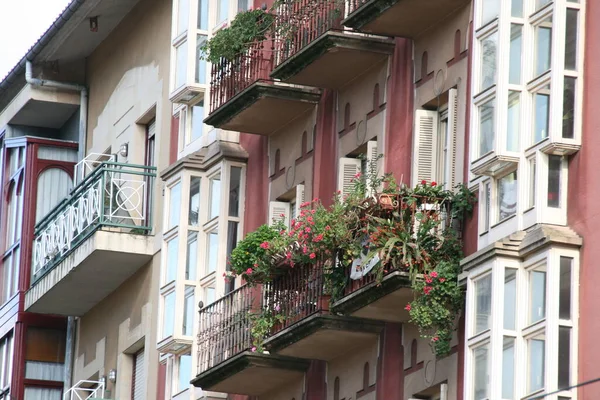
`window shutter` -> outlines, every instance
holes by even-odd
[[[290,214],[290,204],[286,202],[271,201],[269,207],[269,218],[268,223],[272,225],[276,223],[281,221],[287,226],[289,226]]]
[[[438,113],[434,111],[422,110],[416,110],[415,115],[415,123],[413,143],[413,158],[412,185],[415,186],[419,183],[424,180],[428,182],[435,180],[435,175],[437,159],[438,117]]]
[[[145,380],[144,367],[144,351],[143,349],[134,355],[133,377],[132,382],[133,380],[133,391],[132,400],[144,400],[146,397],[144,392],[146,379]]]
[[[349,158],[339,158],[338,181],[338,188],[341,192],[342,198],[347,195],[351,192],[354,186],[353,178],[361,171],[361,162],[359,159]]]
[[[294,214],[296,217],[300,215],[301,207],[301,206],[305,201],[305,188],[303,184],[300,184],[296,186],[296,200],[294,205],[295,209],[295,213]]]
[[[156,124],[154,119],[148,125],[147,129],[148,131],[147,137],[150,138],[155,135]]]
[[[366,156],[367,164],[367,176],[370,176],[372,172],[378,176],[380,175],[378,157],[379,155],[378,150],[377,141],[367,141],[367,152]],[[367,179],[367,195],[371,195],[372,189],[372,184],[371,179]],[[370,169],[375,168],[373,171]]]
[[[457,178],[457,145],[458,127],[457,123],[458,113],[458,106],[457,89],[449,89],[448,114],[448,137],[449,143],[447,144],[448,152],[448,163],[445,167],[446,174],[445,181],[447,185],[446,189],[453,190],[458,183]]]

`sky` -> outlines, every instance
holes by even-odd
[[[71,0],[0,0],[0,82],[26,53],[29,48],[33,45],[50,26]]]

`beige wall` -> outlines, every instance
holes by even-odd
[[[89,101],[87,151],[103,153],[109,146],[114,154],[123,143],[129,143],[129,154],[126,160],[119,156],[119,160],[134,164],[145,164],[145,124],[156,117],[156,156],[158,171],[168,166],[168,157],[171,105],[168,98],[171,12],[171,0],[142,0],[87,60],[87,83],[89,87]],[[106,375],[110,369],[117,369],[117,382],[107,384],[112,398],[130,398],[133,354],[144,346],[147,387],[146,399],[156,399],[158,356],[156,349],[156,320],[160,265],[160,244],[162,199],[160,179],[156,179],[154,190],[154,210],[155,257],[120,287],[79,320],[78,325],[75,358],[74,381]]]
[[[327,368],[327,399],[334,399],[335,380],[339,378],[339,400],[344,399],[355,399],[359,396],[361,391],[365,393],[360,398],[364,400],[375,400],[376,396],[376,386],[379,339],[373,339],[364,342],[359,348],[350,348],[345,355],[329,362]],[[365,371],[368,362],[368,386],[366,385],[366,378]]]
[[[286,384],[279,388],[265,395],[261,395],[259,400],[302,400],[304,392],[304,378],[299,380]]]

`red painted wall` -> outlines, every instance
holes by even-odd
[[[313,172],[313,198],[319,198],[325,206],[331,205],[337,185],[336,179],[337,163],[337,151],[336,149],[337,139],[335,127],[335,92],[329,90],[325,90],[318,105],[317,116],[317,126],[313,161],[314,165]]]
[[[597,179],[600,168],[600,158],[597,153],[600,148],[600,114],[597,110],[600,106],[600,98],[596,92],[600,87],[600,76],[597,72],[600,65],[600,47],[595,39],[600,37],[600,26],[597,22],[600,18],[600,1],[587,1],[586,33],[584,74],[585,78],[583,105],[582,149],[569,161],[568,209],[568,225],[585,238],[581,253],[579,299],[580,303],[579,326],[579,371],[578,382],[598,378],[600,371],[598,361],[600,354],[597,338],[600,327],[600,320],[597,316],[600,305],[597,284],[600,280],[600,268],[597,263],[600,258],[600,248],[597,244],[600,240],[600,215],[597,202],[600,198],[600,186]],[[593,399],[600,398],[600,384],[583,385],[579,390],[579,399]]]
[[[254,231],[258,227],[267,222],[269,184],[268,175],[268,141],[267,137],[257,135],[245,134],[240,134],[240,143],[249,155],[246,173],[246,194],[244,218],[244,234]]]
[[[382,399],[399,400],[403,399],[404,393],[403,389],[404,375],[403,362],[404,364],[404,350],[402,344],[402,325],[395,323],[386,323],[381,339],[378,371],[377,378],[377,398]]]

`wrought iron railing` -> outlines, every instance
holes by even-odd
[[[36,280],[53,267],[92,233],[102,227],[113,227],[129,233],[148,233],[152,228],[152,220],[148,204],[152,204],[153,184],[156,174],[156,167],[134,165],[105,161],[98,166],[75,187],[69,196],[36,225],[33,247],[32,281]]]
[[[273,41],[257,41],[251,45],[243,52],[237,55],[233,60],[229,60],[222,58],[220,62],[212,64],[211,71],[211,91],[210,114],[227,102],[236,95],[254,83],[261,80],[270,81],[269,75],[273,68],[273,52],[269,44]]]
[[[283,316],[283,322],[274,326],[272,335],[306,318],[315,314],[329,311],[329,297],[325,292],[324,261],[316,264],[299,265],[288,269],[270,282],[263,284],[263,306],[272,312]]]
[[[276,13],[276,52],[277,56],[276,65],[279,65],[311,43],[326,32],[332,29],[341,29],[341,21],[344,14],[344,1],[338,0],[296,0],[292,1],[283,1],[277,6]]]
[[[79,382],[64,393],[63,400],[79,400],[100,399],[104,398],[105,390],[105,384],[99,381],[81,380]]]
[[[244,285],[226,295],[215,302],[204,307],[199,311],[200,317],[200,326],[198,336],[198,374],[203,372],[251,348],[252,340],[250,329],[250,312],[260,310],[260,288]]]

